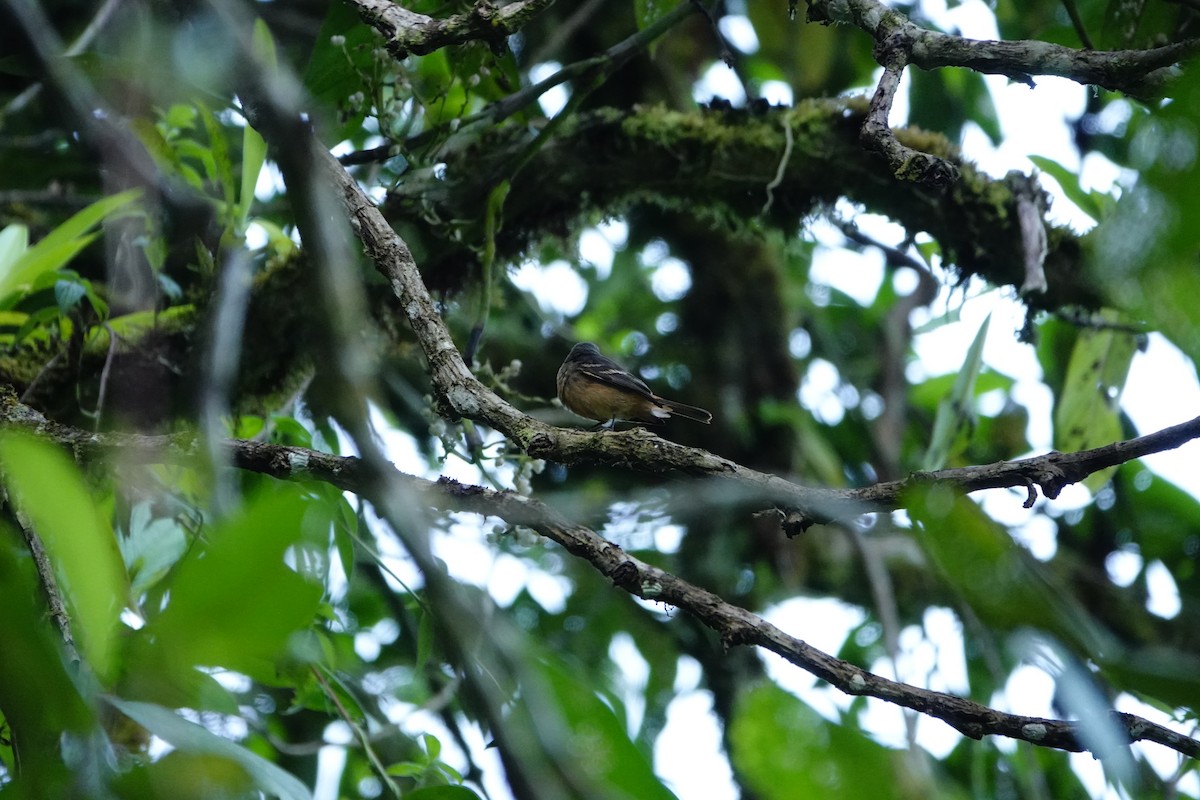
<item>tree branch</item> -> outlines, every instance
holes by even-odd
[[[751,645],[770,650],[848,694],[874,697],[942,720],[973,740],[996,735],[1075,752],[1087,750],[1080,731],[1095,720],[1076,722],[1008,714],[966,699],[883,678],[815,648],[776,627],[759,616],[681,578],[635,558],[588,527],[576,523],[537,500],[509,491],[496,491],[443,478],[435,482],[402,473],[389,465],[385,476],[358,457],[338,456],[304,448],[244,440],[225,440],[223,447],[236,467],[290,481],[319,480],[370,499],[382,485],[400,488],[406,496],[446,511],[464,511],[500,518],[511,524],[531,528],[593,566],[618,587],[639,598],[670,604],[692,615],[717,634],[726,646]],[[124,463],[195,463],[199,457],[200,443],[195,435],[155,436],[92,433],[52,423],[16,401],[10,389],[0,390],[0,424],[30,430],[48,437],[86,459],[118,451]],[[1132,741],[1152,741],[1193,758],[1200,758],[1200,742],[1138,716],[1112,711],[1107,718]]]
[[[1012,462],[915,474],[904,480],[878,484],[863,489],[835,490],[800,486],[773,475],[753,470],[704,450],[672,443],[640,428],[622,432],[584,432],[554,427],[529,417],[497,396],[474,377],[460,355],[424,284],[409,249],[353,179],[328,151],[321,150],[322,164],[346,204],[353,227],[375,267],[388,280],[427,357],[431,379],[444,415],[481,421],[502,433],[529,455],[566,464],[595,463],[660,472],[673,471],[734,481],[746,494],[747,501],[777,504],[794,512],[786,528],[792,534],[813,524],[867,512],[901,508],[903,494],[915,485],[934,481],[968,492],[989,488],[1029,487],[1031,507],[1036,484],[1048,498],[1057,497],[1062,488],[1104,468],[1162,450],[1171,449],[1200,436],[1200,418],[1144,437],[1077,453],[1053,453]]]
[[[1003,75],[1033,87],[1033,75],[1052,75],[1140,97],[1159,96],[1180,73],[1176,65],[1200,53],[1200,39],[1191,39],[1151,49],[1106,51],[1082,50],[1034,40],[1010,41],[976,40],[921,28],[899,12],[888,8],[878,0],[809,0],[808,20],[812,21],[850,23],[869,33],[878,43],[897,35],[908,43],[908,63],[926,70],[949,66],[966,67],[983,73]]]
[[[481,40],[494,47],[502,46],[505,38],[516,32],[538,13],[551,5],[555,0],[518,0],[499,7],[490,0],[477,0],[468,12],[441,19],[412,11],[390,0],[350,0],[366,23],[385,36],[387,50],[394,58],[403,59],[410,54],[425,55],[446,46]]]
[[[948,160],[910,148],[900,143],[891,129],[888,120],[898,86],[909,57],[909,49],[901,31],[896,31],[876,44],[876,59],[883,65],[884,70],[871,101],[867,115],[860,133],[860,139],[867,148],[884,155],[896,178],[932,187],[946,186],[958,180],[959,170]]]

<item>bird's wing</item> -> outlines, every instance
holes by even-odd
[[[589,378],[625,391],[630,391],[640,395],[651,401],[655,400],[655,396],[645,383],[613,361],[602,356],[593,356],[577,365],[581,372]]]

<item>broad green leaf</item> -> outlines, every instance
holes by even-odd
[[[241,182],[239,198],[239,228],[244,231],[248,221],[251,208],[254,202],[256,185],[266,159],[267,149],[265,141],[259,133],[247,124],[243,130],[243,156]]]
[[[109,697],[106,702],[178,750],[189,754],[213,756],[233,762],[242,768],[259,790],[282,800],[311,800],[312,796],[307,787],[296,778],[278,766],[245,748],[208,730],[203,726],[184,719],[170,709],[154,704]]]
[[[60,268],[70,262],[73,258],[96,238],[95,233],[75,239],[58,242],[53,247],[44,246],[40,243],[26,252],[24,256],[14,263],[9,271],[0,276],[0,300],[5,300],[15,293],[19,296],[32,290],[34,283],[42,276]]]
[[[332,138],[337,139],[362,135],[362,121],[365,115],[362,107],[349,108],[346,99],[362,89],[362,76],[375,71],[373,51],[380,41],[378,35],[368,26],[364,24],[351,5],[346,3],[331,3],[313,47],[303,80],[310,94],[325,107],[344,112]]]
[[[128,596],[127,580],[117,542],[111,528],[99,514],[77,469],[59,449],[45,442],[21,433],[10,431],[0,434],[0,458],[5,482],[43,543],[60,583],[84,657],[103,680],[112,676],[120,615]]]
[[[143,193],[141,189],[130,189],[97,201],[78,212],[55,228],[33,248],[35,249],[43,245],[54,246],[82,235],[110,216],[120,211],[141,197]]]
[[[913,407],[935,411],[941,402],[953,390],[953,385],[958,378],[958,372],[930,378],[918,384],[912,385],[909,391],[909,400]],[[975,386],[975,398],[988,392],[999,390],[1007,392],[1012,388],[1015,382],[1013,378],[990,369],[982,372],[977,376]]]
[[[1120,417],[1119,399],[1137,346],[1136,335],[1115,327],[1085,329],[1079,333],[1068,365],[1066,379],[1054,414],[1055,429],[1054,444],[1059,451],[1072,452],[1097,447],[1124,438]],[[1110,479],[1115,467],[1088,476],[1082,483],[1094,493]],[[1118,325],[1122,316],[1106,309],[1098,316],[1102,324]]]
[[[905,504],[919,532],[918,540],[945,581],[962,597],[985,624],[1004,631],[1030,627],[1050,633],[1061,641],[1073,644],[1078,653],[1097,656],[1110,651],[1113,644],[1111,637],[1093,621],[1086,609],[1071,595],[1048,579],[1045,568],[1014,542],[1006,530],[991,519],[971,500],[945,487],[923,487],[911,493]]]
[[[195,308],[191,304],[170,307],[158,312],[152,310],[135,312],[111,319],[108,326],[94,326],[88,333],[85,348],[90,353],[103,352],[108,349],[110,342],[109,327],[118,337],[133,341],[151,330],[174,330],[194,323]]]
[[[261,496],[239,515],[224,522],[207,536],[207,545],[196,545],[177,566],[170,585],[170,599],[167,607],[138,633],[138,639],[155,642],[157,650],[179,667],[216,666],[237,670],[267,682],[277,679],[277,665],[291,659],[290,638],[313,621],[323,588],[299,575],[289,564],[304,536],[304,518],[313,505],[302,490],[293,486],[279,486],[272,492]]]
[[[904,797],[895,773],[903,767],[901,757],[858,733],[823,718],[793,695],[769,682],[763,682],[744,691],[739,698],[730,726],[731,759],[738,773],[761,800],[793,800],[797,798],[821,798],[825,800],[884,800],[895,797]]]
[[[980,327],[967,353],[966,360],[955,380],[950,393],[939,404],[931,440],[924,459],[922,468],[927,471],[937,470],[944,466],[951,455],[961,434],[965,433],[974,417],[974,388],[976,379],[982,368],[982,355],[990,320],[990,313]]]

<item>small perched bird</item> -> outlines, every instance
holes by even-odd
[[[573,347],[557,373],[557,390],[559,398],[566,408],[578,415],[603,423],[630,421],[655,424],[676,415],[707,424],[711,422],[712,414],[703,409],[663,398],[651,391],[647,384],[612,360],[602,355],[595,344],[586,341]]]

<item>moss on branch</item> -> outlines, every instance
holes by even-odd
[[[814,211],[843,197],[897,221],[912,232],[926,232],[939,242],[946,260],[964,276],[979,274],[993,284],[1019,287],[1023,280],[1020,232],[1013,193],[1002,179],[989,178],[964,159],[944,136],[915,129],[897,129],[896,138],[907,147],[950,161],[960,168],[961,179],[945,189],[923,187],[895,178],[882,158],[863,149],[858,139],[866,111],[865,99],[805,100],[790,108],[711,108],[687,113],[649,106],[626,112],[605,108],[564,123],[560,131],[512,181],[504,227],[496,242],[503,257],[514,258],[544,237],[564,234],[582,219],[623,213],[638,205],[650,205],[699,217],[719,229],[751,231],[767,226],[794,233]],[[439,219],[460,221],[439,233],[478,242],[485,196],[532,136],[525,126],[512,125],[492,130],[465,147],[451,148],[438,156],[446,166],[444,176],[411,177],[387,201],[383,210],[393,222]],[[1044,308],[1095,303],[1095,291],[1079,279],[1080,242],[1067,230],[1051,230],[1047,266],[1048,292],[1030,301]],[[783,153],[791,152],[779,183],[773,185]],[[452,250],[446,259],[462,258],[462,250]],[[430,262],[422,267],[435,272],[442,265]],[[789,152],[785,127],[790,128],[793,142]],[[773,198],[765,214],[768,183]]]

